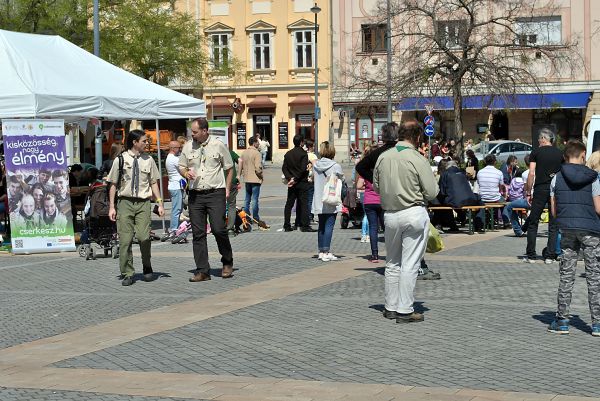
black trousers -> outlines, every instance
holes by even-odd
[[[295,202],[296,202],[296,214],[299,216],[300,228],[310,228],[308,218],[309,211],[308,210],[308,194],[311,184],[307,182],[300,182],[289,188],[288,187],[287,198],[284,211],[284,228],[291,228],[291,211]]]
[[[538,230],[539,221],[542,213],[546,205],[550,206],[550,190],[549,186],[535,187],[534,189],[529,218],[529,224],[527,230],[527,242],[526,255],[533,258],[536,254],[536,241]],[[550,212],[548,230],[549,230],[547,246],[547,254],[542,256],[554,259],[556,256],[556,245],[558,232],[554,217],[553,217]]]
[[[210,193],[201,193],[192,190],[189,192],[188,207],[193,236],[193,241],[192,239],[194,258],[198,272],[209,274],[210,268],[208,257],[207,236],[206,230],[207,218],[209,218],[211,230],[216,240],[223,265],[233,265],[233,260],[232,247],[227,232],[225,222],[225,210],[226,206],[225,189],[218,189]]]

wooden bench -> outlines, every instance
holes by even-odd
[[[473,236],[474,232],[473,215],[473,211],[478,211],[482,209],[486,209],[486,205],[466,206],[455,208],[450,206],[446,206],[440,205],[438,206],[432,206],[428,207],[429,211],[441,210],[462,211],[466,211],[468,224],[468,234]],[[483,230],[485,233],[485,224]]]

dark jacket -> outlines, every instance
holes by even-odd
[[[440,191],[438,197],[438,199],[442,205],[449,205],[456,208],[464,206],[469,206],[478,205],[480,202],[479,198],[472,190],[465,173],[455,166],[452,166],[442,173],[439,183]]]
[[[373,172],[379,156],[384,152],[396,145],[396,142],[386,142],[381,146],[372,151],[359,161],[359,162],[355,167],[357,173],[364,179],[372,183],[373,181]]]
[[[309,173],[307,169],[309,161],[307,152],[300,147],[296,146],[285,154],[282,169],[283,174],[288,181],[292,178],[294,178],[296,183],[303,182],[308,182],[308,175]]]
[[[554,194],[556,205],[556,210],[557,216],[556,220],[559,227],[564,230],[581,230],[596,233],[600,233],[600,219],[595,210],[592,193],[592,185],[598,178],[597,172],[583,165],[567,163],[562,166],[561,171],[557,173]]]

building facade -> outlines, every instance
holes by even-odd
[[[539,128],[543,126],[551,126],[564,140],[585,135],[586,125],[592,115],[600,112],[600,2],[591,0],[557,0],[552,13],[547,15],[545,9],[536,10],[535,18],[524,20],[523,24],[530,24],[527,28],[535,30],[538,25],[543,31],[527,36],[524,40],[559,46],[566,40],[577,38],[577,51],[581,57],[581,67],[576,74],[567,78],[547,79],[543,87],[543,101],[537,101],[536,94],[525,88],[512,106],[484,107],[476,96],[463,102],[472,104],[464,108],[463,123],[466,138],[481,139],[488,128],[496,139],[518,139],[531,143]],[[365,101],[348,90],[348,77],[344,75],[345,65],[359,65],[372,66],[386,62],[385,24],[381,23],[382,0],[334,0],[332,5],[333,59],[334,74],[333,109],[333,129],[347,148],[353,143],[359,146],[378,140],[381,125],[387,121],[386,99]],[[458,137],[460,133],[454,132],[454,115],[451,97],[439,97],[435,99],[436,135],[443,139]],[[423,98],[393,98],[394,109],[393,119],[397,121],[408,118],[416,118],[421,121],[426,115]],[[443,32],[449,40],[460,35],[459,21],[449,21]],[[397,43],[392,43],[392,49],[397,49]]]
[[[271,144],[267,159],[277,162],[281,161],[285,152],[293,147],[293,138],[296,133],[314,140],[318,134],[318,142],[330,139],[331,101],[331,46],[329,1],[318,1],[317,31],[315,35],[315,2],[308,0],[178,0],[177,8],[196,17],[202,33],[205,37],[211,64],[202,95],[206,101],[208,118],[212,120],[227,120],[230,125],[229,142],[232,149],[237,151],[245,149],[251,136],[259,134]],[[318,105],[320,109],[319,118],[315,119],[315,66],[318,60]]]

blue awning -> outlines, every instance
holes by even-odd
[[[463,109],[490,109],[494,110],[511,109],[549,109],[572,108],[586,108],[592,94],[591,92],[577,92],[573,93],[526,94],[520,94],[504,96],[493,96],[489,95],[477,96],[467,96],[463,97]],[[435,110],[453,110],[453,98],[450,96],[440,96],[436,97],[412,97],[406,98],[396,104],[395,109],[401,111],[406,111],[425,110],[425,104],[433,104]]]

